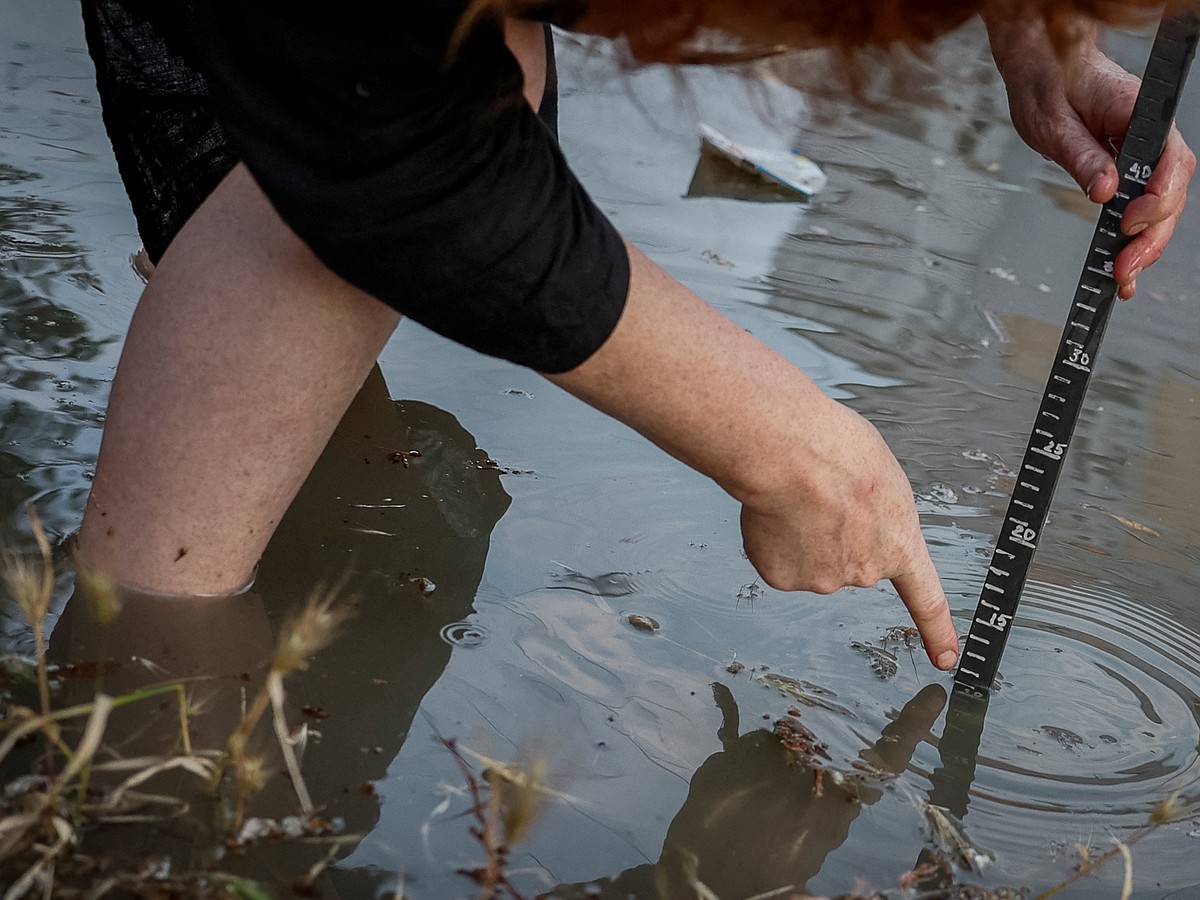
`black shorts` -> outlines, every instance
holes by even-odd
[[[191,61],[192,18],[195,0],[81,0],[88,49],[95,64],[104,121],[148,257],[156,263],[181,227],[239,159],[216,119],[205,80]],[[547,72],[545,89],[538,115],[557,136],[557,78],[551,29],[546,25]]]

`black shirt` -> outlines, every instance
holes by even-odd
[[[197,62],[206,75],[219,118],[236,149],[284,220],[333,272],[432,329],[472,348],[547,372],[562,372],[580,364],[606,340],[622,311],[629,280],[628,257],[619,236],[570,171],[552,134],[523,100],[521,74],[496,22],[479,25],[452,51],[450,44],[466,3],[441,0],[359,0],[319,6],[298,0],[208,0],[197,5]]]

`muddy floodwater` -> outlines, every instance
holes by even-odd
[[[1138,829],[1168,795],[1200,802],[1200,448],[1199,208],[1190,209],[1162,263],[1141,277],[1138,299],[1116,309],[974,756],[941,752],[949,676],[936,672],[900,627],[910,623],[886,586],[822,596],[781,594],[761,584],[740,550],[737,505],[711,483],[527,371],[472,353],[404,322],[271,545],[251,594],[212,613],[146,610],[103,639],[64,613],[51,639],[60,652],[125,659],[154,642],[184,671],[222,674],[261,669],[282,617],[315,584],[345,574],[358,611],[336,642],[288,685],[289,716],[312,726],[303,766],[314,801],[356,841],[317,885],[329,897],[467,897],[477,888],[461,871],[482,864],[462,772],[439,736],[492,760],[544,767],[551,793],[506,863],[510,880],[524,896],[696,897],[698,881],[724,900],[791,888],[827,895],[894,886],[937,846],[926,803],[949,809],[987,860],[982,873],[956,869],[957,880],[1045,890]],[[1096,217],[1080,190],[1016,138],[978,29],[950,39],[877,106],[809,102],[792,89],[720,72],[620,71],[603,50],[559,41],[562,146],[599,205],[659,263],[879,427],[911,478],[932,554],[965,635]],[[28,546],[25,502],[34,502],[57,541],[78,527],[99,444],[110,382],[141,283],[129,260],[140,246],[107,143],[75,5],[66,0],[3,0],[0,20],[0,516],[17,546]],[[699,120],[747,143],[798,147],[828,173],[828,187],[808,203],[788,202],[699,155]],[[1132,848],[1134,898],[1200,898],[1200,814],[1193,807]],[[296,863],[286,849],[222,862],[288,895]],[[1060,896],[1119,898],[1126,871],[1119,860]],[[14,610],[5,607],[4,651],[27,655],[31,639]],[[1149,42],[1123,34],[1109,41],[1114,56],[1139,71]],[[1181,103],[1180,128],[1200,140],[1200,84]],[[181,853],[174,871],[204,862]],[[325,853],[297,849],[305,867]]]

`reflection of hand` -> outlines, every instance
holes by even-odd
[[[946,703],[947,697],[945,690],[938,684],[930,684],[925,687],[906,704],[894,721],[883,729],[879,740],[872,747],[860,752],[861,759],[886,772],[899,775],[906,770],[918,745],[929,736],[930,730]]]
[[[1140,81],[1116,65],[1097,49],[1091,35],[1080,43],[1066,60],[1058,58],[1041,24],[992,21],[988,24],[994,55],[1008,89],[1011,116],[1016,129],[1029,146],[1063,167],[1095,203],[1110,201],[1119,187],[1119,177],[1108,142],[1119,144],[1127,131]],[[1138,274],[1163,254],[1186,203],[1188,182],[1196,168],[1196,157],[1173,126],[1164,154],[1142,196],[1129,204],[1122,222],[1123,233],[1136,236],[1117,258],[1114,273],[1122,300],[1134,296]]]
[[[687,799],[669,826],[660,860],[655,864],[635,867],[610,880],[606,879],[580,887],[560,886],[548,895],[557,898],[652,896],[693,896],[697,879],[719,897],[751,896],[791,884],[799,895],[807,882],[820,872],[828,855],[844,844],[851,826],[863,808],[884,796],[878,782],[905,771],[918,744],[929,739],[930,730],[947,700],[943,688],[930,684],[907,703],[874,744],[859,754],[872,773],[852,772],[839,779],[819,770],[825,763],[821,755],[788,750],[778,736],[762,728],[738,735],[738,707],[727,686],[713,684],[714,698],[724,717],[718,735],[724,748],[707,759],[692,777]]]
[[[810,379],[741,328],[726,319],[631,247],[631,282],[626,307],[615,330],[598,352],[573,371],[552,377],[556,383],[626,423],[720,485],[743,504],[742,527],[746,553],[765,580],[777,589],[828,592],[890,578],[919,628],[929,657],[946,670],[957,660],[958,639],[945,597],[923,540],[909,482],[877,431],[862,418],[824,395]]]

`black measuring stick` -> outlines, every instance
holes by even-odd
[[[955,677],[955,690],[985,697],[992,688],[1032,560],[1040,540],[1054,490],[1076,423],[1118,288],[1111,274],[1117,254],[1131,240],[1119,231],[1125,208],[1131,200],[1142,194],[1164,150],[1200,32],[1200,18],[1190,10],[1162,21],[1152,48],[1141,87],[1117,163],[1120,183],[1115,197],[1103,206],[1012,494]]]

